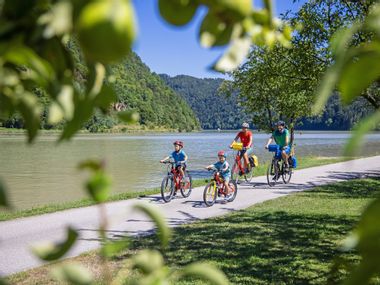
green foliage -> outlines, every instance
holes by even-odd
[[[60,243],[55,244],[51,243],[47,243],[32,247],[32,252],[41,259],[45,261],[53,261],[58,259],[65,255],[70,249],[78,238],[78,234],[77,231],[70,227],[67,230],[67,236],[66,240]]]
[[[238,129],[243,121],[250,121],[248,116],[244,113],[242,109],[236,101],[237,97],[235,93],[228,97],[226,97],[219,93],[219,89],[223,83],[223,79],[217,79],[205,78],[201,79],[184,75],[179,75],[174,77],[170,77],[162,73],[161,77],[164,82],[175,91],[184,98],[196,115],[201,125],[202,129]]]
[[[92,275],[88,272],[89,271],[79,264],[73,263],[69,263],[57,267],[52,270],[51,275],[57,280],[61,282],[63,282],[74,285],[86,285],[93,284],[93,280]]]
[[[273,122],[279,119],[285,120],[292,126],[302,123],[318,122],[320,117],[325,117],[322,123],[326,122],[331,125],[343,120],[344,118],[337,118],[331,112],[332,108],[341,108],[335,97],[333,106],[329,105],[322,116],[309,119],[304,117],[311,117],[314,93],[322,76],[333,60],[333,55],[328,43],[333,35],[339,28],[352,25],[355,21],[359,21],[364,18],[371,1],[358,2],[336,1],[319,0],[306,2],[295,14],[286,13],[283,17],[293,25],[302,25],[302,29],[295,34],[291,41],[293,47],[289,50],[278,45],[271,49],[265,48],[253,48],[247,62],[233,74],[235,82],[234,87],[240,91],[239,96],[245,103],[247,111],[253,114],[253,121],[260,128],[271,130]],[[367,106],[361,105],[366,108],[365,115],[373,110]],[[356,121],[346,123],[347,128],[351,127]],[[359,44],[362,40],[358,38],[354,44]],[[335,44],[335,49],[341,48],[340,44]],[[329,83],[321,85],[326,89]],[[368,35],[362,34],[363,39]],[[342,114],[343,117],[349,114]],[[330,115],[326,116],[327,111]]]

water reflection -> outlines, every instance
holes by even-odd
[[[199,132],[201,133],[179,134],[111,135],[80,135],[70,142],[57,145],[54,136],[50,135],[40,136],[37,142],[30,147],[26,145],[24,137],[16,135],[1,135],[0,140],[0,174],[6,182],[10,191],[11,199],[18,208],[28,208],[52,202],[56,203],[73,200],[85,197],[82,185],[85,177],[85,173],[78,173],[76,167],[79,161],[89,158],[106,159],[108,171],[112,174],[114,182],[113,189],[115,193],[130,191],[140,191],[147,188],[158,187],[166,168],[157,162],[173,150],[172,142],[178,139],[183,140],[185,144],[185,150],[189,157],[189,167],[196,178],[210,175],[201,168],[215,161],[217,150],[226,150],[236,132]],[[312,155],[327,156],[339,156],[346,140],[349,136],[349,132],[303,132],[296,134],[296,148],[298,156]],[[380,153],[380,133],[374,133],[367,136],[365,146],[362,150],[361,155],[375,155]],[[254,133],[254,149],[260,160],[264,161],[270,158],[270,154],[263,149],[269,134]],[[232,161],[231,151],[226,152],[231,155],[227,158]]]

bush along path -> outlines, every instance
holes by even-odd
[[[157,205],[164,214],[169,225],[173,227],[186,223],[192,222],[233,212],[264,201],[284,196],[292,193],[306,190],[317,186],[339,181],[376,175],[380,174],[380,155],[367,158],[321,166],[296,171],[291,184],[285,185],[281,184],[271,189],[266,184],[266,177],[258,177],[254,179],[252,184],[239,184],[239,191],[236,199],[233,203],[223,204],[217,203],[211,208],[205,207],[202,201],[203,187],[195,188],[189,198],[185,199],[178,198],[164,205],[159,195],[152,195],[142,198],[106,203],[106,211],[112,222],[108,225],[107,233],[110,237],[117,238],[123,235],[139,235],[151,232],[153,228],[152,223],[143,215],[132,211],[132,206],[138,201]],[[56,241],[62,240],[66,226],[70,225],[79,232],[79,240],[66,256],[76,256],[83,252],[100,247],[96,230],[98,223],[98,210],[93,206],[84,208],[73,209],[55,213],[3,222],[0,223],[1,242],[0,247],[0,274],[7,275],[30,268],[35,267],[41,264],[32,254],[29,249],[31,244],[45,240]]]

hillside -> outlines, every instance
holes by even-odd
[[[123,110],[133,109],[139,112],[140,116],[139,127],[134,128],[151,129],[171,129],[181,131],[191,131],[200,128],[199,123],[194,113],[183,98],[177,94],[164,83],[158,75],[151,72],[150,70],[134,52],[131,52],[129,56],[121,62],[107,67],[109,74],[114,76],[115,80],[111,85],[115,91],[119,104]],[[104,115],[99,111],[82,127],[92,132],[99,132],[106,131],[120,124],[123,125],[118,119],[113,110],[110,114]],[[83,58],[75,41],[74,40],[69,43],[68,47],[72,53],[77,72],[76,77],[78,83],[81,84],[86,80],[86,68],[83,64]],[[43,92],[39,92],[38,95],[43,106],[44,110],[41,120],[41,129],[47,129],[62,128],[62,123],[54,126],[48,124],[47,119],[49,97]],[[15,115],[4,121],[0,121],[0,125],[9,128],[23,128],[23,120],[19,115]]]
[[[217,91],[220,85],[224,81],[221,79],[211,79],[207,78],[203,79],[195,78],[190,76],[182,75],[171,77],[165,74],[160,75],[167,85],[168,85],[185,99],[197,116],[203,129],[236,129],[240,127],[241,122],[245,120],[249,121],[249,117],[239,105],[237,95],[226,98],[222,95],[219,95]],[[372,109],[364,99],[359,98],[348,106],[343,106],[340,101],[339,96],[335,95],[330,98],[324,110],[321,115],[301,119],[299,125],[295,128],[306,130],[349,130],[362,118],[370,113]]]
[[[236,95],[232,95],[230,98],[226,98],[222,95],[218,94],[218,89],[224,79],[215,79],[207,78],[201,79],[185,75],[180,75],[173,77],[171,77],[165,74],[161,74],[160,77],[164,80],[166,84],[183,97],[195,113],[203,129],[235,129],[240,128],[241,123],[247,119],[247,116],[242,116],[243,112],[237,103]]]

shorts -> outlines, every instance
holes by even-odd
[[[287,147],[280,147],[280,148],[276,153],[275,157],[281,159],[282,157],[282,151],[286,151],[284,152],[288,155],[290,155],[291,150],[290,146],[285,146]]]
[[[231,174],[229,173],[225,173],[227,174],[221,174],[221,176],[225,182],[226,181],[228,184],[231,178]]]
[[[183,163],[177,162],[176,164],[176,168],[184,167],[182,168],[185,169],[187,165],[185,164],[187,163]]]
[[[240,153],[240,157],[243,157],[244,154],[247,153],[248,157],[253,153],[253,148],[251,147],[245,150],[241,150]]]

